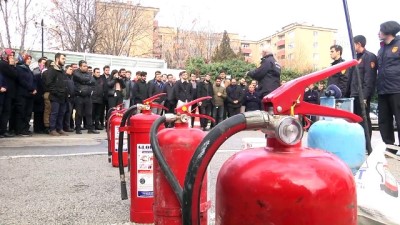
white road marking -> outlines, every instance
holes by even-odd
[[[50,155],[22,155],[8,156],[4,156],[0,157],[0,160],[14,159],[23,158],[42,158],[57,157],[61,157],[78,156],[82,156],[99,155],[106,155],[109,153],[107,152],[92,152],[88,153],[80,153],[68,154]]]

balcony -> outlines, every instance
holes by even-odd
[[[285,40],[279,40],[276,44],[277,47],[284,46],[285,44]]]
[[[281,58],[281,56],[285,55],[285,49],[280,49],[282,50],[278,50],[276,54],[277,58]]]
[[[241,50],[243,54],[251,54],[251,52],[252,52],[250,48],[242,48]]]

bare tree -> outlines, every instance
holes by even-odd
[[[18,27],[21,39],[20,44],[20,51],[26,50],[25,49],[25,38],[27,34],[28,28],[29,23],[33,21],[35,18],[35,14],[31,11],[31,4],[32,0],[22,0],[23,3],[20,6],[20,1],[18,1],[17,6],[17,14],[19,26]]]
[[[141,56],[152,55],[153,49],[153,21],[154,17],[152,9],[143,7],[138,4],[114,2],[99,2],[96,8],[97,13],[96,17],[98,37],[98,43],[96,47],[96,51],[106,54],[132,56],[130,55]],[[143,46],[147,44],[149,46]]]
[[[0,0],[0,10],[2,14],[6,31],[6,35],[7,47],[9,48],[13,47],[11,45],[11,39],[9,27],[9,15],[10,13],[8,5],[8,1],[6,0]],[[2,44],[3,46],[3,41]]]
[[[59,39],[63,49],[71,51],[80,52],[88,51],[89,52],[94,52],[95,47],[97,40],[97,36],[95,19],[96,13],[95,6],[96,0],[52,0],[54,5],[54,9],[51,15],[52,19],[56,22],[58,29],[52,31],[54,32],[49,32],[54,38]]]

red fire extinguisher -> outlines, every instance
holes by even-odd
[[[111,108],[107,114],[108,116],[106,129],[107,129],[108,151],[108,161],[113,164],[112,165],[113,167],[117,167],[119,166],[118,157],[118,146],[119,128],[124,112],[128,109],[122,108],[122,105],[118,105],[118,106]],[[128,156],[127,145],[124,149],[123,154],[123,163],[124,167],[127,166],[128,162]],[[127,142],[126,140],[125,140],[124,141],[125,146]]]
[[[196,148],[205,136],[205,132],[196,128],[191,128],[187,125],[190,117],[199,117],[215,121],[212,117],[205,115],[190,113],[190,107],[199,102],[212,97],[202,97],[176,108],[176,115],[168,114],[157,119],[153,124],[150,135],[150,139],[153,152],[156,159],[154,163],[154,217],[155,225],[182,225],[182,219],[181,209],[182,203],[182,187],[187,169],[190,161]],[[208,219],[207,210],[211,207],[211,202],[207,200],[207,174],[203,180],[200,201],[201,224],[204,225],[208,224]],[[166,122],[175,122],[175,128],[166,128],[159,131],[159,127]]]
[[[153,207],[153,155],[150,143],[150,139],[149,135],[151,126],[156,119],[161,115],[153,114],[150,109],[154,107],[168,109],[163,106],[152,102],[167,93],[161,93],[143,101],[145,103],[136,105],[136,110],[141,111],[128,119],[131,125],[127,126],[121,123],[120,132],[126,132],[130,135],[129,139],[130,145],[130,165],[131,197],[130,220],[136,223],[153,223],[154,219],[152,207]],[[122,199],[127,199],[127,195],[125,177],[123,167],[120,166],[121,183],[122,193],[121,192]],[[122,151],[119,147],[118,152],[121,156]]]
[[[301,142],[303,131],[301,123],[294,115],[318,115],[343,118],[353,122],[360,122],[361,118],[355,114],[345,111],[307,103],[303,101],[304,89],[310,84],[326,78],[349,67],[357,64],[357,60],[351,60],[291,81],[272,92],[263,99],[264,111],[254,111],[236,115],[227,119],[212,129],[198,146],[190,162],[183,189],[183,204],[182,213],[184,225],[200,225],[200,200],[202,181],[208,165],[217,150],[225,140],[237,132],[248,129],[260,129],[267,135],[267,147],[244,150],[237,153],[227,160],[220,170],[217,180],[216,193],[216,225],[241,225],[245,224],[260,225],[264,224],[285,225],[357,225],[357,207],[355,182],[351,171],[345,163],[329,152],[302,147]]]

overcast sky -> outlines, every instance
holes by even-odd
[[[213,31],[220,32],[226,30],[231,33],[238,33],[243,39],[257,40],[270,35],[281,29],[282,27],[294,22],[305,22],[319,26],[338,29],[337,41],[344,47],[344,56],[350,58],[349,41],[346,25],[345,15],[342,0],[278,0],[274,1],[266,0],[262,1],[258,0],[238,0],[234,1],[216,0],[140,0],[141,5],[160,8],[157,18],[160,26],[184,27],[190,29],[204,29],[204,27],[212,28]],[[367,49],[377,54],[379,47],[379,41],[377,35],[380,23],[390,20],[394,20],[400,22],[400,0],[381,0],[377,1],[367,0],[348,0],[349,11],[354,35],[363,34],[367,39]]]

